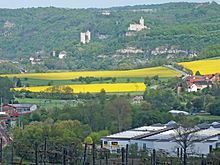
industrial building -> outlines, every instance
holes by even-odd
[[[137,146],[138,150],[146,150],[150,151],[154,149],[168,155],[177,156],[182,149],[180,145],[176,141],[177,133],[177,129],[181,128],[176,126],[175,122],[172,121],[166,124],[157,124],[149,126],[145,126],[118,133],[108,136],[101,138],[103,148],[109,149],[111,153],[115,153],[120,152],[122,148],[132,144]],[[220,148],[220,123],[216,122],[211,124],[203,123],[205,124],[200,124],[194,127],[193,138],[193,142],[191,146],[187,150],[187,154],[197,156],[202,155],[206,155],[216,148]]]

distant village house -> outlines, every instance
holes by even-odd
[[[8,105],[4,105],[1,107],[2,111],[2,112],[6,112],[6,113],[11,115],[14,116],[18,117],[20,115],[31,113],[37,110],[37,105],[33,104],[6,104]]]
[[[102,15],[107,16],[111,15],[111,12],[106,10],[104,11],[102,11]]]
[[[143,96],[135,96],[133,99],[133,103],[139,104],[140,103],[144,100]]]
[[[63,50],[63,51],[60,52],[58,56],[59,59],[63,59],[66,58],[67,54],[67,52]]]
[[[56,52],[57,51],[53,50],[50,52],[50,56],[55,57],[56,57]]]
[[[39,64],[43,64],[43,61],[41,57],[40,56],[38,57],[32,57],[32,55],[29,59],[29,60],[32,65]]]
[[[188,87],[187,91],[190,92],[196,92],[200,90],[202,90],[209,87],[211,88],[213,85],[215,83],[220,81],[220,73],[215,73],[217,74],[210,74],[202,76],[190,76],[186,78],[187,87]]]

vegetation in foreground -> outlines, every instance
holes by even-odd
[[[149,88],[143,95],[143,100],[136,102],[133,100],[133,96],[129,95],[108,95],[105,91],[95,94],[86,93],[83,97],[79,95],[75,97],[73,102],[62,102],[63,106],[54,104],[54,106],[46,107],[42,104],[39,110],[31,114],[19,117],[18,127],[9,131],[14,141],[15,152],[17,156],[22,157],[25,155],[24,159],[29,160],[30,156],[26,156],[29,151],[34,151],[35,144],[42,144],[46,136],[48,139],[48,145],[51,144],[51,149],[55,146],[63,146],[77,144],[77,146],[73,146],[73,148],[78,148],[82,152],[80,148],[85,141],[93,142],[99,144],[100,136],[125,130],[130,128],[157,123],[166,123],[171,120],[181,121],[185,121],[188,119],[183,116],[172,116],[168,111],[172,109],[184,110],[195,115],[194,117],[189,116],[190,122],[193,123],[197,123],[205,121],[216,121],[218,118],[211,115],[219,116],[219,100],[220,88],[218,83],[213,88],[204,90],[196,93],[190,93],[182,92],[178,94],[176,92],[175,85],[182,80],[178,78],[172,78],[165,82],[162,82],[158,79],[148,78],[146,80],[146,84],[154,85],[154,83],[158,84],[156,88]],[[13,94],[10,90],[10,80],[7,78],[1,78],[1,92],[4,88],[4,93],[0,93],[1,97],[6,96],[6,93]],[[61,93],[55,94],[48,94],[46,95],[41,93],[37,95],[45,98],[56,97],[59,99],[63,97]],[[17,97],[23,98],[29,96],[36,98],[34,94],[22,91],[19,93],[15,93]],[[196,113],[204,111],[211,114],[209,119],[207,118],[196,117],[196,116]],[[10,97],[3,102],[13,100],[13,96],[14,95],[7,95],[12,97]],[[59,132],[56,128],[62,129]],[[18,152],[22,150],[24,152]]]

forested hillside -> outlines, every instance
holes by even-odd
[[[217,47],[220,42],[220,5],[214,2],[210,3],[173,3],[158,5],[139,6],[104,9],[60,9],[51,7],[47,8],[11,9],[0,9],[0,58],[21,59],[23,64],[27,64],[29,57],[40,55],[43,60],[42,68],[49,69],[64,69],[79,70],[88,69],[92,70],[99,69],[125,69],[156,65],[163,63],[168,59],[173,60],[187,58],[197,58],[209,54],[207,47],[213,46]],[[141,16],[145,19],[145,24],[148,28],[141,31],[133,33],[129,36],[126,35],[130,23],[138,23]],[[80,32],[90,30],[92,35],[92,39],[90,43],[85,45],[80,44]],[[67,57],[64,61],[54,57],[49,59],[49,55],[52,50],[56,50],[56,54],[63,50],[67,51]],[[130,47],[135,50],[142,50],[137,53],[132,53],[128,51],[124,54],[122,50]],[[110,15],[102,13],[108,11]]]

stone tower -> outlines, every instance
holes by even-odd
[[[140,21],[140,25],[144,27],[144,19],[145,18],[141,17],[139,23]]]

